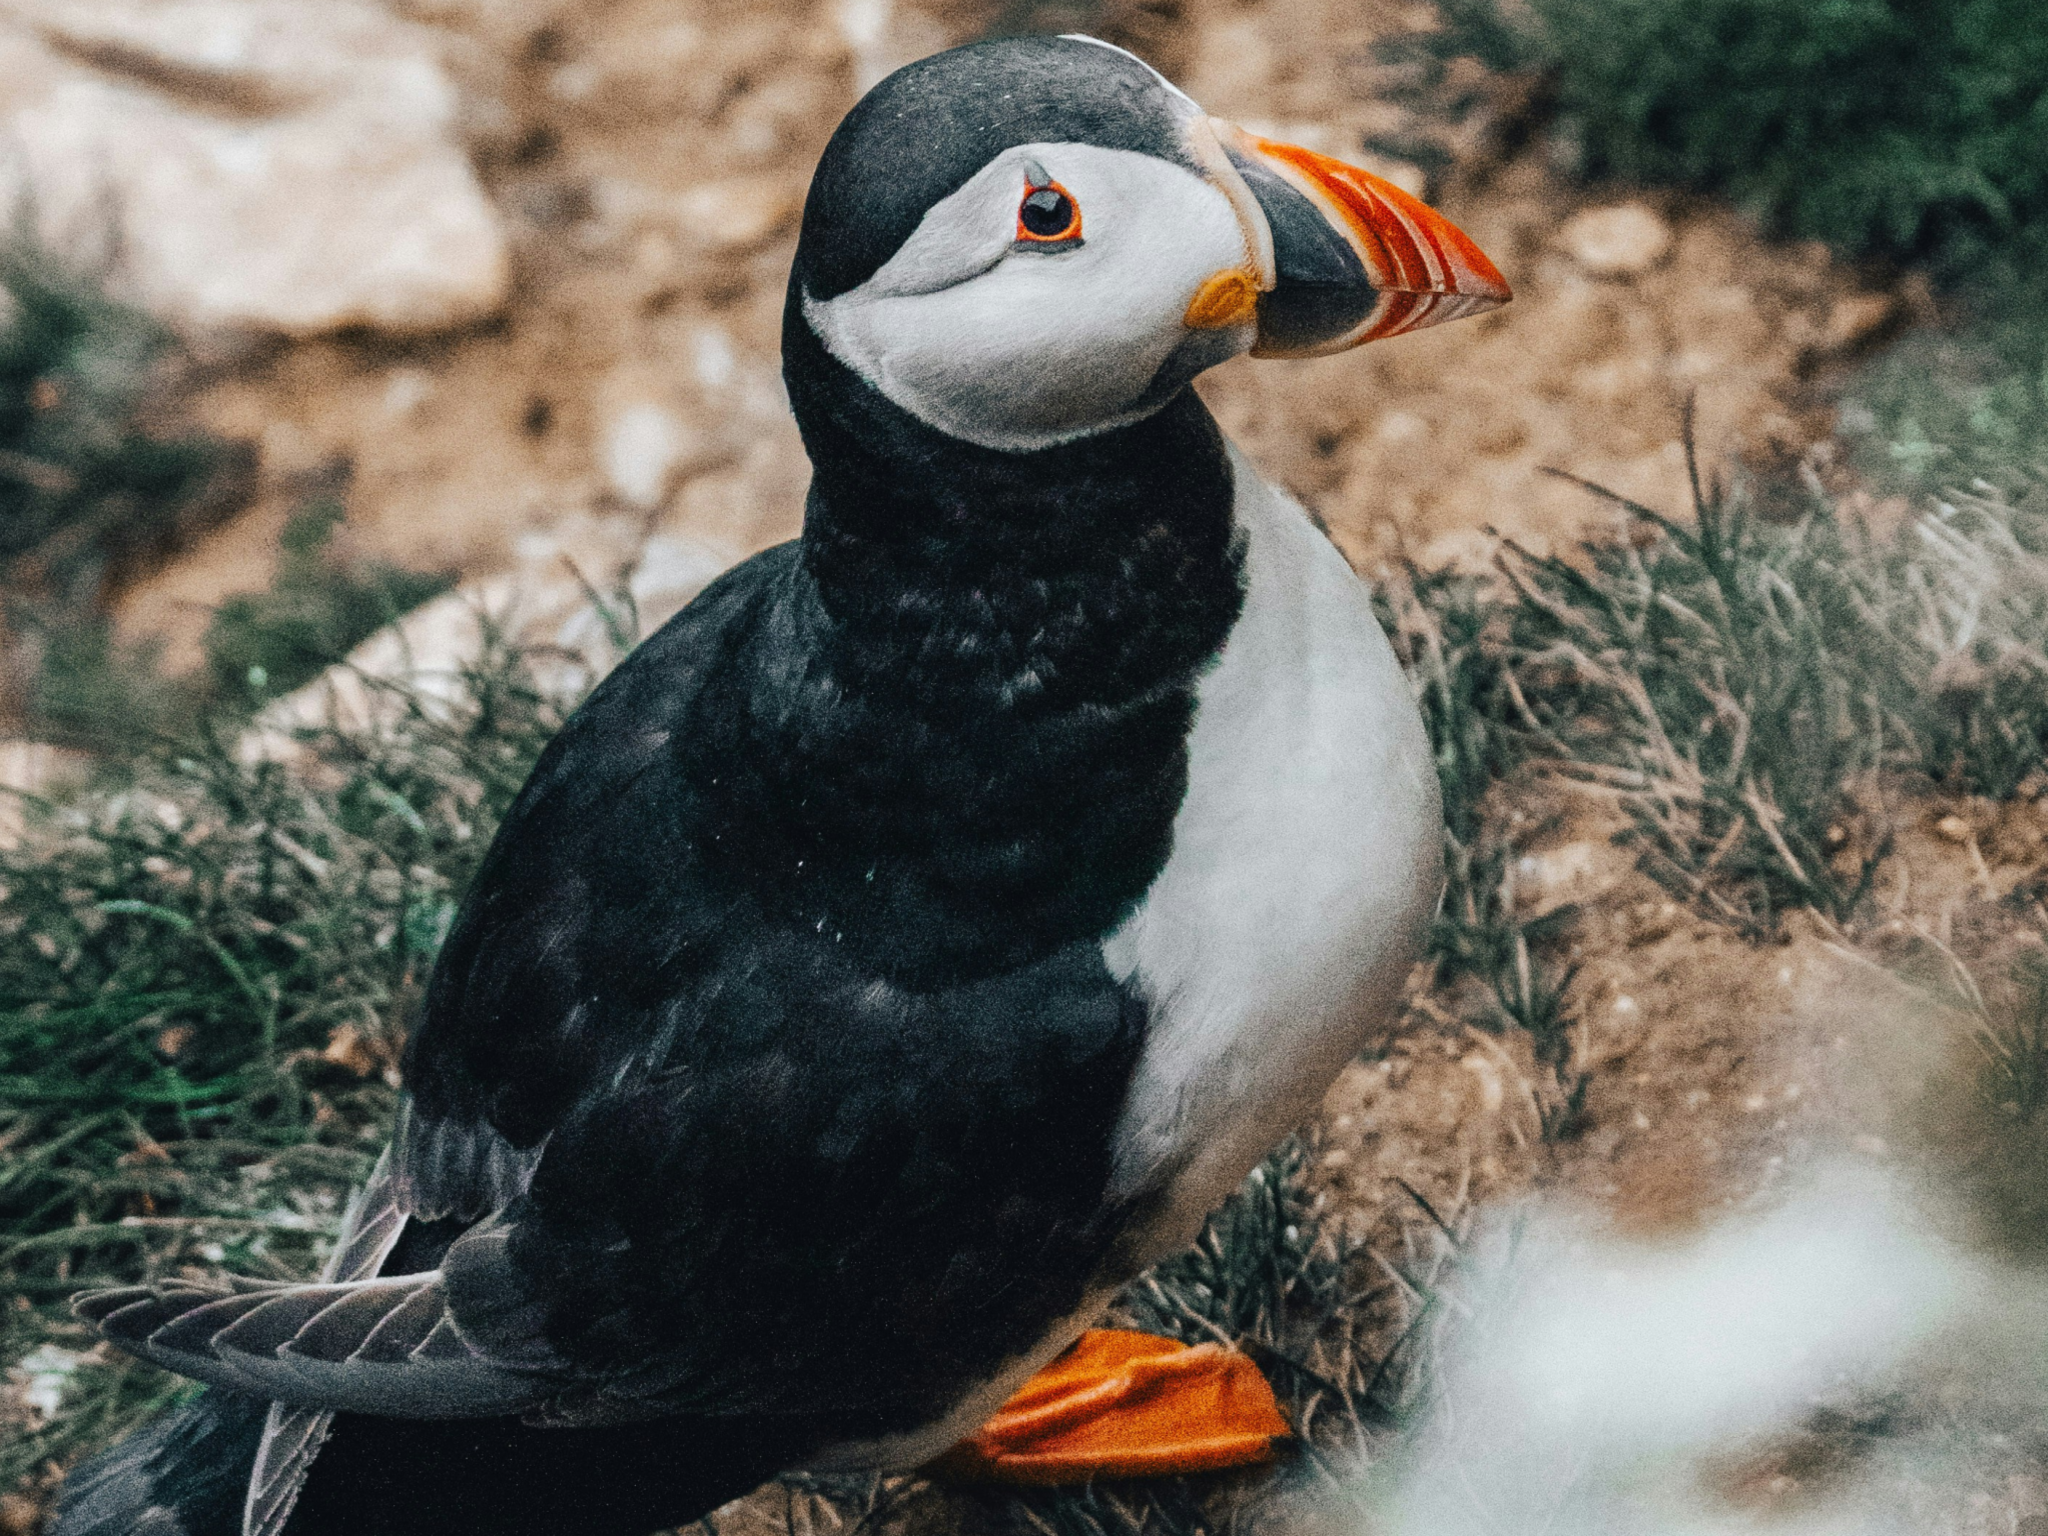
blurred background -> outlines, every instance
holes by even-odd
[[[777,374],[782,293],[811,165],[843,112],[897,64],[979,35],[1082,30],[1135,50],[1218,115],[1367,167],[1445,207],[1507,273],[1517,299],[1497,314],[1305,364],[1231,363],[1200,386],[1228,432],[1319,517],[1377,591],[1435,738],[1449,816],[1450,895],[1402,1022],[1189,1256],[1119,1304],[1143,1327],[1248,1342],[1303,1428],[1306,1450],[1275,1478],[976,1503],[907,1478],[852,1489],[799,1480],[746,1517],[772,1524],[988,1524],[1085,1536],[1281,1519],[1397,1529],[2048,1531],[2047,1373],[2032,1324],[2048,1094],[2048,12],[2030,0],[971,0],[0,0],[0,1056],[0,1268],[6,1282],[0,1531],[33,1531],[65,1466],[180,1389],[92,1346],[61,1305],[76,1285],[184,1269],[310,1273],[388,1124],[407,1013],[493,818],[562,714],[613,658],[737,558],[796,533],[807,471]],[[1759,1375],[1658,1377],[1762,1408],[1687,1420],[1646,1451],[1599,1415],[1531,1429],[1559,1399],[1471,1385],[1550,1365],[1504,1362],[1503,1222],[1560,1274],[1638,1274],[1612,1304],[1545,1303],[1578,1363],[1627,1299],[1685,1293],[1729,1328],[1775,1339]],[[1787,1252],[1782,1208],[1840,1218],[1839,1241],[1784,1262],[1864,1286],[1737,1286]],[[1570,1378],[1583,1398],[1654,1402],[1618,1360]],[[1470,1426],[1536,1449],[1473,1482]],[[1877,1321],[1847,1343],[1826,1328],[1849,1295]],[[1671,1264],[1585,1245],[1659,1240]],[[1470,1497],[1430,1504],[1404,1467]],[[2011,1324],[1956,1342],[1965,1315]],[[1694,1355],[1749,1359],[1714,1335]]]
[[[1546,548],[1601,516],[1582,494],[1537,473],[1560,466],[1661,506],[1683,505],[1679,406],[1695,394],[1706,456],[1835,471],[1845,373],[1943,311],[1938,297],[1987,260],[2024,268],[2042,196],[2039,27],[2024,4],[1461,4],[1449,8],[1326,0],[712,6],[675,0],[324,0],[321,5],[23,0],[0,11],[1,192],[12,212],[0,550],[12,598],[4,676],[9,717],[80,709],[78,668],[151,644],[165,673],[233,692],[260,651],[287,650],[257,693],[283,691],[436,586],[512,571],[559,583],[568,559],[597,581],[653,539],[673,585],[795,531],[806,470],[779,394],[776,333],[795,220],[822,141],[864,87],[903,60],[989,32],[1086,29],[1136,49],[1217,113],[1358,161],[1449,205],[1516,281],[1513,313],[1303,367],[1225,369],[1206,388],[1228,427],[1328,520],[1355,559],[1481,560],[1489,525]],[[2028,432],[2041,418],[2039,340],[1998,380],[1996,334],[1985,357],[1956,360],[1953,401],[1916,378],[1869,380],[1850,424],[1900,463],[1929,467],[1966,437]],[[251,598],[282,580],[298,607]],[[76,632],[89,615],[112,621],[105,639]]]

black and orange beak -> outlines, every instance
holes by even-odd
[[[1255,357],[1305,357],[1326,354],[1500,307],[1511,299],[1511,290],[1497,268],[1468,236],[1445,218],[1391,182],[1338,160],[1211,119],[1218,142],[1264,216],[1271,238],[1270,286],[1257,295]]]

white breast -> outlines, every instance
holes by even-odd
[[[1441,886],[1441,819],[1437,785],[1423,724],[1362,582],[1297,505],[1266,484],[1233,447],[1237,518],[1248,539],[1246,605],[1215,667],[1201,682],[1190,746],[1190,781],[1167,864],[1141,906],[1103,946],[1111,971],[1149,999],[1151,1028],[1118,1133],[1114,1193],[1132,1195],[1168,1174],[1170,1198],[1146,1247],[1160,1253],[1190,1241],[1202,1220],[1281,1137],[1307,1119],[1340,1069],[1390,1016]]]

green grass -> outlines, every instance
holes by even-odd
[[[289,518],[280,537],[280,563],[268,588],[229,596],[215,609],[202,640],[204,668],[195,675],[166,676],[150,643],[123,644],[103,612],[58,605],[26,605],[15,614],[17,630],[37,646],[38,657],[22,711],[32,732],[43,738],[123,757],[161,749],[169,741],[189,750],[210,731],[230,730],[271,699],[286,694],[341,660],[365,637],[454,585],[452,575],[408,570],[379,561],[341,559],[331,547],[345,513],[338,501],[317,498]]]
[[[310,680],[379,628],[453,586],[453,576],[411,571],[380,562],[345,562],[334,557],[330,544],[345,512],[338,501],[316,499],[290,518],[280,538],[281,560],[271,586],[263,591],[229,597],[216,609],[203,643],[214,697],[253,708]]]
[[[1859,369],[1847,386],[1838,430],[1852,448],[1856,465],[1878,488],[1920,498],[1983,478],[2023,482],[2032,468],[2048,458],[2048,283],[2033,275],[2004,281],[1984,277],[1964,285],[1948,323],[1910,333]]]
[[[188,1263],[271,1276],[311,1274],[334,1233],[350,1185],[363,1176],[388,1129],[406,1015],[498,814],[563,716],[513,652],[496,647],[471,672],[468,704],[452,712],[401,701],[394,724],[375,736],[314,733],[298,769],[239,763],[224,735],[193,744],[188,753],[135,764],[129,781],[44,809],[21,847],[0,852],[0,1146],[0,1285],[22,1301],[5,1318],[7,1359],[45,1343],[82,1350],[91,1342],[63,1305],[76,1288],[175,1272]],[[161,1374],[117,1358],[75,1377],[71,1409],[40,1432],[0,1449],[0,1487],[47,1459],[67,1459],[175,1389]]]
[[[0,570],[16,593],[31,587],[68,601],[91,601],[105,576],[178,535],[180,519],[233,454],[228,446],[199,436],[163,437],[144,430],[136,420],[158,365],[173,348],[169,335],[142,314],[103,298],[92,286],[17,241],[0,247]]]
[[[1636,536],[1563,560],[1504,544],[1498,566],[1507,587],[1496,638],[1469,651],[1463,729],[1488,731],[1490,762],[1530,761],[1611,792],[1629,815],[1645,866],[1676,893],[1753,932],[1786,909],[1811,905],[1840,920],[1854,914],[1886,845],[1877,821],[1885,774],[1920,774],[1953,791],[2005,798],[2042,764],[2048,732],[2048,506],[2033,492],[2014,498],[1990,485],[1936,504],[1885,539],[1847,522],[1817,496],[1794,522],[1760,516],[1751,487],[1695,482],[1695,504],[1684,521],[1588,486],[1637,518]],[[1490,671],[1514,706],[1505,712],[1481,684]]]
[[[1690,515],[1678,518],[1589,488],[1633,517],[1633,536],[1552,559],[1504,542],[1493,577],[1407,570],[1382,583],[1377,601],[1431,732],[1446,811],[1447,894],[1430,938],[1438,989],[1481,1027],[1524,1029],[1548,1081],[1538,1085],[1546,1135],[1565,1137],[1577,1127],[1588,1083],[1574,1063],[1573,966],[1563,944],[1570,908],[1529,915],[1514,890],[1515,857],[1538,827],[1502,814],[1507,788],[1529,773],[1557,774],[1616,804],[1641,867],[1687,905],[1756,939],[1772,933],[1785,911],[1812,907],[1839,924],[1857,919],[1890,844],[1889,800],[1911,781],[2002,800],[2041,770],[2048,745],[2048,499],[2031,475],[2012,496],[1991,485],[1935,503],[1887,539],[1850,525],[1817,495],[1707,481],[1696,474]],[[1782,509],[1803,494],[1806,510],[1787,523]]]

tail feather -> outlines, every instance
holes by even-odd
[[[262,1400],[210,1389],[191,1402],[162,1415],[69,1473],[49,1536],[240,1536],[244,1503],[268,1407]]]

